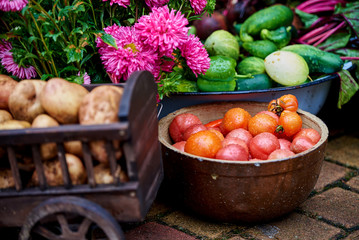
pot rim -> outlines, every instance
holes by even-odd
[[[204,161],[216,163],[234,164],[234,165],[238,164],[251,165],[259,166],[259,164],[268,164],[276,162],[281,162],[300,157],[318,149],[319,147],[327,141],[329,135],[329,131],[325,123],[318,117],[304,110],[298,109],[297,112],[301,115],[305,117],[312,122],[316,123],[319,127],[321,131],[321,137],[319,141],[311,148],[307,150],[290,157],[278,159],[266,160],[237,161],[229,160],[224,160],[204,157],[200,157],[189,153],[183,152],[174,147],[169,143],[166,140],[162,135],[159,131],[159,142],[166,147],[176,152],[195,159],[201,162]],[[174,118],[176,114],[180,111],[184,109],[188,109],[206,105],[218,105],[226,103],[226,100],[221,102],[198,104],[183,108],[177,110],[160,119],[159,124],[159,130],[165,127],[167,128],[167,134],[168,132],[168,126],[163,126],[165,121],[170,118]],[[237,101],[243,103],[260,104],[264,104],[260,102],[243,101]]]

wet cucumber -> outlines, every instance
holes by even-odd
[[[329,52],[323,51],[314,46],[303,44],[297,44],[293,45],[288,45],[280,50],[293,52],[303,57],[307,63],[309,68],[309,73],[328,73],[326,74],[337,72],[342,69],[344,63],[340,56]]]
[[[268,89],[272,87],[273,81],[269,78],[267,74],[257,74],[253,75],[253,78],[245,78],[237,79],[237,83],[236,90],[239,91],[253,90]]]
[[[253,36],[259,35],[262,29],[274,30],[282,26],[290,26],[293,20],[293,14],[292,10],[288,7],[280,4],[275,5],[271,6],[258,11],[247,18],[240,28],[240,37],[243,42],[254,41]]]

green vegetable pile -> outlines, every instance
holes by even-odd
[[[351,98],[359,88],[356,81],[347,70],[343,69],[345,58],[334,52],[323,50],[315,46],[298,42],[298,31],[293,24],[294,10],[282,4],[276,4],[260,10],[251,15],[241,23],[235,23],[234,29],[235,33],[223,29],[214,31],[208,38],[204,40],[204,45],[211,59],[211,65],[207,72],[197,78],[183,74],[184,78],[176,79],[177,92],[193,91],[212,92],[235,91],[245,91],[265,89],[276,87],[300,85],[317,79],[330,74],[337,74],[341,79],[341,87],[346,89],[340,93],[338,105],[339,108]],[[289,69],[294,74],[288,75]]]

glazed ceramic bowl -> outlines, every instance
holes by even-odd
[[[192,113],[198,116],[203,123],[221,118],[228,109],[235,107],[245,108],[252,115],[267,108],[267,103],[249,102],[231,102],[203,104],[182,108],[162,118],[159,123],[159,140],[161,144],[165,178],[162,184],[162,191],[169,201],[173,201],[206,218],[223,222],[264,222],[284,215],[290,212],[306,200],[316,184],[322,166],[328,135],[328,130],[325,124],[316,116],[303,110],[297,110],[303,121],[303,128],[313,128],[321,134],[321,139],[313,148],[289,158],[263,161],[228,161],[200,157],[182,152],[173,147],[169,134],[168,128],[173,118],[182,113]]]

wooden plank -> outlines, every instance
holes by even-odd
[[[33,160],[34,162],[37,175],[39,182],[39,186],[41,190],[44,190],[48,187],[47,184],[46,178],[44,172],[44,168],[42,163],[42,159],[40,151],[40,146],[37,144],[35,144],[33,145],[32,146]]]
[[[64,185],[65,188],[70,188],[72,187],[72,183],[70,177],[68,169],[68,166],[66,160],[65,151],[64,147],[62,143],[57,143],[58,155],[58,159],[60,162],[60,163]]]
[[[19,191],[23,188],[22,186],[22,182],[20,176],[19,169],[17,164],[17,160],[15,154],[14,148],[9,146],[7,149],[8,157],[12,173],[13,179],[14,177],[15,184],[15,188],[18,192]]]
[[[91,154],[88,142],[83,141],[82,143],[83,157],[84,162],[87,173],[87,177],[89,185],[93,188],[96,187],[96,183],[95,181],[94,174],[93,163]]]

